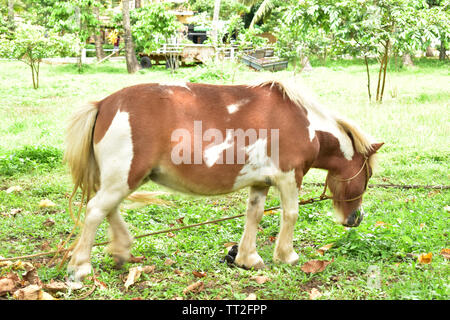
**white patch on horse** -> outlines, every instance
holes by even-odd
[[[309,131],[310,141],[312,141],[316,135],[316,131],[322,131],[327,132],[333,135],[339,142],[341,150],[344,156],[348,160],[352,160],[354,153],[354,149],[351,141],[348,135],[339,128],[335,120],[329,117],[325,117],[312,111],[313,110],[308,110],[307,118],[310,123],[308,129]]]
[[[273,160],[267,155],[267,139],[259,139],[255,142],[244,149],[248,156],[247,162],[240,171],[234,183],[233,190],[237,190],[246,186],[259,182],[264,182],[267,178],[272,179],[281,172],[278,167],[274,164]]]
[[[212,146],[204,150],[204,159],[205,163],[208,167],[212,167],[219,159],[219,157],[223,157],[224,151],[225,150],[233,146],[234,135],[232,130],[228,130],[230,131],[227,131],[227,136],[224,142]],[[223,161],[219,162],[223,164]]]
[[[126,112],[122,112],[118,111],[115,116],[103,138],[98,143],[94,145],[95,156],[101,172],[101,185],[120,186],[128,188],[128,176],[133,156],[133,148],[131,128],[129,121],[129,114]],[[114,174],[107,175],[103,174],[105,172],[113,172]]]
[[[226,107],[228,111],[229,115],[230,114],[234,113],[238,111],[240,107],[246,104],[251,100],[248,99],[243,99],[233,104],[231,104]]]

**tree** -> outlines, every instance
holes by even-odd
[[[0,56],[16,59],[25,63],[31,68],[33,87],[36,90],[39,86],[39,80],[40,64],[43,58],[59,56],[68,56],[75,53],[79,44],[76,38],[69,34],[61,36],[53,32],[46,31],[43,27],[26,24],[22,24],[16,29],[15,38],[11,40],[4,38],[0,38]]]
[[[129,4],[130,0],[123,0],[122,3],[123,27],[124,32],[125,50],[125,54],[128,73],[134,73],[141,69],[141,68],[136,56],[135,48],[132,36],[130,22]]]
[[[82,51],[85,46],[86,42],[97,27],[98,25],[98,21],[96,17],[93,13],[93,7],[98,6],[99,5],[97,1],[89,0],[77,0],[67,1],[59,0],[54,2],[47,24],[50,27],[61,33],[74,33],[79,40],[78,69],[80,73],[82,69]]]

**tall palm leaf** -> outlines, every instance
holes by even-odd
[[[273,0],[264,0],[259,7],[254,16],[250,24],[249,28],[253,28],[255,23],[259,21],[268,13],[273,9],[275,5]],[[241,0],[239,1],[245,5],[250,6],[254,5],[259,2],[257,1],[259,0]]]

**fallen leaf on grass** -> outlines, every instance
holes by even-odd
[[[169,266],[174,264],[177,262],[169,258],[167,258],[164,263],[164,265],[165,265]]]
[[[206,272],[192,271],[192,273],[195,277],[199,278],[203,278],[207,276]]]
[[[13,278],[9,277],[4,277],[6,278],[0,278],[0,296],[1,296],[7,293],[12,293],[16,287],[16,282]]]
[[[129,269],[129,272],[124,285],[125,287],[125,291],[127,291],[129,287],[130,286],[134,284],[140,277],[142,272],[142,267],[134,267]]]
[[[228,250],[232,248],[230,247],[234,247],[232,246],[239,244],[236,242],[228,242],[224,244],[224,247]]]
[[[37,285],[30,285],[22,289],[15,291],[13,295],[14,299],[21,300],[55,300],[55,298],[43,290],[41,286]]]
[[[144,261],[146,257],[145,256],[141,256],[135,257],[136,256],[131,256],[129,260],[128,261],[128,262],[133,263],[139,263],[143,262],[143,259]]]
[[[172,238],[176,236],[174,233],[170,232],[168,232],[167,235],[167,237]]]
[[[48,291],[52,293],[61,292],[66,292],[68,289],[68,287],[64,282],[60,281],[56,281],[52,279],[49,283],[43,285],[43,288]]]
[[[386,227],[390,226],[391,225],[382,221],[378,221],[375,223],[375,227],[381,227],[379,226]]]
[[[321,297],[322,295],[322,293],[316,288],[312,288],[309,294],[309,299],[311,300],[315,300]]]
[[[36,268],[34,268],[30,270],[25,272],[23,275],[23,279],[27,281],[31,284],[33,285],[37,285],[41,286],[42,284],[41,280],[39,279],[38,274]]]
[[[150,265],[152,266],[147,266],[141,267],[143,266],[134,267],[130,268],[124,285],[125,287],[126,292],[127,291],[129,287],[135,283],[140,277],[142,273],[146,273],[146,274],[154,272],[154,271],[156,267],[155,265]]]
[[[200,292],[204,289],[204,285],[203,281],[199,281],[190,285],[183,290],[183,294],[192,293],[196,293]]]
[[[334,244],[335,243],[332,243],[325,245],[320,248],[316,251],[317,253],[323,256],[325,252],[332,248]]]
[[[13,186],[9,188],[6,191],[7,194],[14,192],[21,192],[23,190],[22,187],[18,186]]]
[[[311,260],[302,265],[301,270],[306,273],[316,273],[324,271],[327,265],[328,265],[334,261],[334,257],[332,261],[322,260]]]
[[[253,276],[249,279],[256,281],[255,282],[259,284],[263,284],[271,279],[266,276]]]
[[[256,294],[255,293],[251,293],[243,300],[257,300]]]
[[[274,215],[278,213],[280,211],[276,209],[274,210],[270,210],[264,211],[264,215]]]
[[[427,264],[431,263],[432,259],[432,254],[431,252],[426,254],[424,253],[419,255],[418,260],[419,263],[423,264]]]
[[[55,221],[50,218],[47,219],[47,220],[43,222],[43,225],[47,227],[53,226],[55,223]]]
[[[11,261],[0,261],[0,268],[5,267],[7,267],[13,264]],[[0,260],[5,259],[4,257],[0,256]]]
[[[449,260],[450,258],[450,249],[446,248],[445,248],[441,250],[440,253],[445,259]]]
[[[56,206],[56,204],[50,200],[48,199],[44,199],[39,202],[39,207],[42,208],[52,207]]]

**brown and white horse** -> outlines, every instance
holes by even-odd
[[[68,270],[77,281],[91,272],[90,256],[96,230],[106,216],[110,225],[110,244],[108,249],[118,263],[129,259],[132,238],[118,210],[121,201],[148,180],[181,192],[202,195],[215,195],[228,193],[250,186],[245,226],[235,263],[244,268],[260,268],[265,265],[256,250],[257,227],[262,217],[266,196],[271,185],[279,189],[282,207],[281,225],[273,256],[274,261],[295,264],[299,258],[293,247],[293,232],[298,213],[298,193],[304,176],[310,168],[328,169],[327,184],[332,194],[337,221],[346,226],[358,226],[362,219],[362,197],[372,172],[374,155],[383,143],[372,143],[357,127],[327,111],[307,96],[307,92],[292,81],[271,80],[254,85],[216,85],[189,83],[167,84],[143,84],[125,88],[100,101],[86,106],[73,115],[69,124],[65,159],[71,170],[76,189],[80,188],[87,194],[96,194],[88,201],[83,229],[68,266]]]

